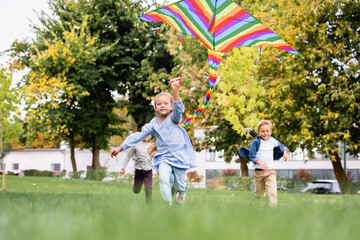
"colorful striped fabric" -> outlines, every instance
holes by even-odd
[[[282,50],[287,51],[294,55],[302,56],[282,39],[258,20],[252,16],[231,0],[183,0],[153,11],[147,14],[140,16],[140,18],[146,21],[157,21],[164,22],[168,24],[178,31],[197,37],[204,45],[208,50],[208,59],[210,70],[209,90],[206,95],[204,102],[195,113],[187,117],[182,125],[184,127],[187,123],[198,115],[205,108],[209,101],[216,81],[218,67],[221,61],[222,55],[234,47],[241,46],[251,47],[252,46],[259,46],[261,47],[269,45]]]
[[[264,46],[269,45],[289,52],[300,57],[301,55],[276,34],[258,20],[252,16],[231,0],[186,0],[175,3],[141,16],[139,17],[146,21],[159,21],[167,23],[177,30],[184,33],[195,36],[203,43],[206,48],[213,50],[217,52],[225,53],[233,47],[242,46],[250,47],[253,46]]]

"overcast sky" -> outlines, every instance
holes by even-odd
[[[39,13],[43,10],[48,13],[50,12],[47,2],[49,0],[0,0],[0,52],[2,52],[10,47],[11,43],[17,39],[22,40],[34,37],[30,27],[31,22],[35,23],[35,24],[39,22],[36,12]],[[6,64],[6,57],[2,56],[4,57],[0,57],[0,64]]]
[[[47,13],[51,13],[48,4],[48,0],[0,0],[0,53],[7,49],[9,49],[12,42],[16,40],[23,40],[28,38],[30,39],[34,37],[34,35],[30,27],[31,23],[39,24],[37,13],[39,13],[43,10]],[[0,66],[1,64],[5,65],[7,58],[3,56],[0,56]],[[175,0],[167,0],[166,2],[171,2],[175,2]],[[157,0],[157,2],[165,2],[164,0]]]

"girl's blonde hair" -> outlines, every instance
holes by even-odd
[[[148,154],[149,154],[152,159],[157,151],[157,147],[156,143],[153,143],[148,149]]]
[[[271,130],[272,126],[272,125],[271,121],[267,120],[262,120],[258,123],[257,128],[258,132],[259,132],[261,127],[264,125],[269,125]]]
[[[159,97],[164,95],[169,97],[170,98],[171,106],[173,106],[173,99],[172,95],[167,92],[162,92],[158,94],[157,94],[154,99],[154,109],[156,112],[156,101]]]

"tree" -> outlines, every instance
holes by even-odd
[[[126,131],[118,125],[123,122],[113,110],[116,107],[124,108],[124,102],[117,103],[114,99],[113,92],[127,97],[130,104],[126,105],[128,111],[139,125],[142,124],[154,114],[148,96],[155,95],[147,82],[148,73],[141,68],[142,61],[148,58],[149,64],[153,71],[167,71],[164,67],[164,62],[169,62],[163,46],[164,40],[159,40],[158,36],[143,25],[139,25],[140,21],[137,16],[142,9],[140,2],[103,0],[78,1],[52,0],[50,4],[54,16],[40,15],[41,26],[34,26],[37,36],[33,47],[27,51],[34,54],[28,59],[38,55],[51,60],[51,67],[39,67],[26,59],[27,54],[23,54],[17,58],[24,64],[28,64],[35,74],[28,77],[27,84],[31,84],[31,78],[40,79],[45,78],[47,85],[50,81],[50,88],[56,96],[42,109],[57,108],[55,112],[49,113],[56,117],[56,121],[48,122],[49,134],[53,134],[55,129],[71,139],[75,140],[76,136],[80,136],[81,146],[92,149],[93,155],[92,169],[100,169],[99,154],[99,149],[107,149],[110,136],[115,135],[121,135]],[[61,55],[48,57],[51,51],[55,51]],[[147,44],[149,40],[156,44]],[[45,99],[49,96],[45,94]]]
[[[3,174],[3,181],[2,190],[6,190],[5,183],[5,167],[4,158],[6,154],[11,148],[11,141],[17,138],[19,133],[21,129],[21,124],[20,124],[16,115],[17,105],[20,104],[21,92],[19,89],[16,89],[11,86],[12,82],[12,74],[8,72],[6,68],[0,68],[0,161],[2,166]]]
[[[289,17],[280,19],[286,24],[293,27],[293,31],[288,30],[289,34],[296,35],[299,40],[295,47],[300,53],[304,53],[302,58],[288,58],[277,64],[275,59],[269,58],[262,62],[258,77],[262,81],[268,101],[265,114],[277,124],[274,132],[282,142],[289,143],[290,150],[299,147],[308,150],[311,159],[314,149],[331,158],[335,175],[340,185],[346,185],[348,180],[340,161],[341,149],[338,142],[342,142],[349,146],[347,152],[354,154],[359,154],[360,115],[358,110],[360,106],[359,68],[360,54],[360,24],[357,20],[360,16],[360,6],[359,1],[322,0],[320,3],[291,1],[271,3],[273,8],[282,8],[287,11]]]
[[[83,130],[85,121],[83,117],[86,109],[81,107],[81,103],[85,97],[89,95],[89,88],[93,88],[97,81],[99,76],[95,69],[95,62],[99,52],[94,46],[96,38],[90,36],[85,30],[87,23],[86,17],[80,26],[72,26],[70,31],[64,30],[62,37],[58,37],[53,33],[54,39],[43,39],[44,50],[40,50],[35,46],[35,54],[30,53],[30,60],[29,64],[30,69],[28,82],[29,96],[27,103],[28,108],[25,123],[29,134],[37,134],[37,132],[42,132],[53,138],[58,137],[68,141],[71,149],[71,158],[74,174],[78,173],[74,154],[75,142],[76,137],[81,135]]]
[[[161,34],[158,34],[158,32],[148,28],[143,22],[136,18],[134,25],[136,26],[131,33],[132,37],[136,40],[133,46],[133,53],[137,61],[137,63],[132,70],[131,81],[126,81],[127,97],[120,102],[132,117],[136,123],[138,129],[150,121],[153,117],[155,112],[151,103],[152,98],[157,94],[159,88],[164,89],[164,87],[168,85],[167,79],[170,77],[170,73],[174,65],[173,61],[173,57],[169,52],[167,46],[168,38],[166,35],[167,30],[163,30]],[[143,13],[147,8],[139,10]]]
[[[263,93],[264,89],[254,76],[254,60],[259,53],[255,48],[234,48],[223,61],[222,69],[220,70],[221,80],[217,86],[216,101],[221,110],[221,112],[225,119],[232,124],[234,131],[243,136],[250,138],[251,136],[247,128],[255,129],[262,111],[265,105],[264,100],[260,97]]]
[[[291,45],[295,45],[296,39],[296,49],[307,54],[303,59],[293,58],[287,58],[287,53],[265,47],[257,70],[254,74],[256,86],[265,89],[261,95],[265,106],[260,104],[256,110],[252,121],[249,125],[253,128],[256,118],[270,118],[276,125],[274,133],[280,140],[287,143],[291,151],[298,147],[305,148],[311,153],[316,148],[333,159],[334,171],[339,183],[348,183],[340,162],[339,153],[339,140],[349,145],[348,153],[358,154],[359,136],[359,120],[357,95],[358,91],[359,37],[359,28],[358,23],[355,19],[358,15],[359,1],[347,1],[345,5],[342,1],[321,1],[321,3],[290,1],[241,1],[241,6],[248,10],[282,36],[286,35],[293,36],[286,39]],[[246,112],[245,116],[250,117],[252,112],[247,111],[246,105],[235,108],[229,103],[231,99],[236,99],[235,104],[242,98],[237,99],[239,93],[245,86],[242,82],[241,89],[224,87],[224,94],[219,91],[220,100],[229,105],[221,115],[225,114],[224,119],[230,120],[230,126],[242,134],[246,134],[244,120],[239,120],[239,113]],[[219,137],[221,129],[229,124],[218,124],[218,131],[213,131],[214,144],[220,147],[222,142]],[[226,66],[226,72],[220,76],[233,74],[237,71]],[[218,87],[225,82],[221,81]],[[283,61],[278,62],[276,58]],[[255,101],[260,100],[255,97]]]
[[[255,48],[233,48],[223,60],[219,68],[221,79],[216,88],[214,100],[219,113],[216,122],[216,129],[208,132],[204,146],[214,145],[216,151],[224,151],[225,161],[230,162],[237,154],[239,147],[249,145],[254,136],[254,131],[258,122],[261,117],[262,110],[265,104],[261,96],[263,92],[263,88],[254,76],[254,61],[258,52]],[[248,176],[247,160],[243,158],[239,157],[242,176]]]

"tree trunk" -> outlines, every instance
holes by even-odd
[[[94,134],[93,143],[93,147],[92,151],[93,155],[92,164],[92,169],[95,170],[99,170],[101,168],[100,163],[99,156],[100,150],[98,144],[97,145],[98,139],[98,135],[96,134]],[[98,117],[100,112],[100,111],[99,107],[97,107],[96,110],[96,117]],[[99,96],[97,99],[97,106],[99,106],[101,106]]]
[[[70,154],[73,171],[74,176],[77,176],[77,166],[75,158],[75,146],[74,135],[72,131],[70,134]]]
[[[331,161],[333,166],[334,173],[339,184],[342,192],[344,192],[345,188],[348,184],[348,179],[342,166],[340,157],[339,156],[337,153],[335,153],[331,155],[333,155],[335,159]]]
[[[71,161],[74,175],[75,174],[77,174],[77,166],[75,158],[75,148],[76,147],[72,146],[70,148],[71,157]]]
[[[3,123],[2,125],[3,119],[3,113],[1,109],[0,126],[0,145],[1,149],[0,154],[0,158],[3,170],[3,175],[2,188],[3,192],[6,188],[6,180],[5,182],[6,175],[5,168],[4,155],[3,143],[2,138],[3,140]]]
[[[93,153],[92,165],[92,169],[95,170],[99,170],[101,168],[100,163],[100,162],[99,156],[100,150],[96,143],[97,143],[97,136],[94,137],[92,153]]]
[[[241,177],[247,177],[249,176],[247,163],[247,159],[246,159],[242,157],[240,157],[240,163]]]
[[[5,178],[6,178],[5,168],[5,164],[6,163],[2,162],[3,171],[3,175],[1,176],[3,176],[2,187],[2,191],[6,190],[6,182]]]

